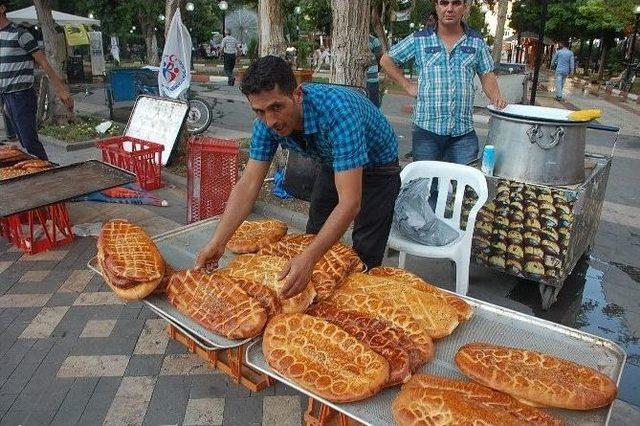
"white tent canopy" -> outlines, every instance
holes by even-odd
[[[87,17],[79,16],[57,11],[52,11],[53,18],[56,24],[63,26],[68,24],[74,26],[83,25],[100,25],[100,21],[96,19],[92,19]],[[17,24],[29,24],[33,25],[38,24],[38,20],[35,6],[31,6],[26,8],[6,13],[7,18]]]

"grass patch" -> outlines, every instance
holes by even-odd
[[[77,116],[76,122],[65,125],[49,124],[45,124],[39,129],[38,133],[69,143],[81,142],[91,140],[113,136],[118,136],[123,133],[124,127],[120,124],[114,122],[110,129],[104,134],[100,134],[94,129],[98,125],[106,120],[95,116],[86,116]]]

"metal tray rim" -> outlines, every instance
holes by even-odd
[[[151,303],[145,300],[143,301],[147,306],[150,310],[160,317],[165,320],[182,333],[193,341],[197,345],[202,349],[211,351],[221,349],[218,347],[209,345],[196,336],[195,336],[181,325],[169,317],[165,315],[164,311],[160,310]]]

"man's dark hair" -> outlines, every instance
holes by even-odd
[[[288,95],[292,94],[297,86],[296,80],[290,65],[281,58],[276,56],[269,55],[258,59],[248,68],[243,77],[240,87],[241,92],[245,95],[256,94],[265,91],[273,90],[277,86],[280,91]]]

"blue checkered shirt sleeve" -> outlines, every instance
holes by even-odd
[[[333,161],[333,168],[335,172],[345,171],[361,167],[367,164],[369,160],[364,133],[364,121],[361,110],[354,110],[350,111],[345,108],[333,118],[331,125],[327,135],[332,147]]]
[[[481,47],[478,50],[478,54],[477,71],[479,75],[483,75],[488,73],[494,70],[495,66],[494,67],[494,62],[492,57],[488,46],[483,42]]]
[[[411,34],[392,47],[388,54],[392,58],[395,63],[401,65],[405,63],[411,59],[415,57],[415,51],[414,44],[415,40],[413,34]]]
[[[255,118],[252,133],[252,138],[249,153],[249,157],[254,160],[261,161],[271,161],[278,147],[278,142],[271,134],[269,129],[264,122]]]

